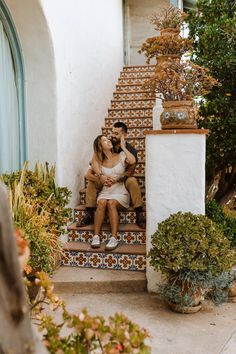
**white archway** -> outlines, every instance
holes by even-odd
[[[50,31],[40,0],[26,0],[22,1],[14,0],[5,0],[6,5],[10,13],[17,31],[21,46],[25,69],[26,108],[28,131],[28,156],[31,164],[34,164],[38,159],[42,162],[47,161],[53,164],[57,159],[57,113],[56,90],[56,75],[54,55],[54,51]]]

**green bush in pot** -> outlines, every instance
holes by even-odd
[[[203,296],[204,290],[212,277],[217,277],[223,272],[229,272],[236,261],[236,253],[231,247],[229,241],[215,223],[207,217],[203,215],[195,215],[189,212],[186,213],[178,212],[159,224],[157,230],[152,236],[152,246],[149,253],[150,263],[156,271],[161,271],[167,283],[161,286],[161,294],[169,301],[173,301],[182,307],[186,306],[197,305],[192,296],[197,289],[198,295]]]

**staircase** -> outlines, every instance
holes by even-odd
[[[90,242],[93,236],[93,225],[89,225],[85,227],[76,227],[76,221],[83,216],[85,211],[85,202],[86,180],[85,181],[85,188],[80,191],[80,205],[74,209],[74,223],[68,227],[68,241],[64,246],[64,257],[61,263],[65,266],[71,266],[102,269],[139,271],[145,271],[146,267],[146,240],[145,229],[142,229],[136,225],[136,215],[132,207],[127,210],[120,212],[120,225],[118,235],[120,242],[118,247],[112,251],[105,251],[105,244],[108,240],[110,235],[110,227],[107,217],[102,228],[101,236],[102,246],[98,249],[91,249]],[[108,115],[105,119],[105,125],[102,129],[102,133],[109,136],[114,122],[119,121],[123,121],[128,127],[128,141],[137,149],[138,155],[138,163],[136,167],[135,174],[141,188],[145,206],[145,144],[144,131],[152,129],[153,122],[152,117],[155,100],[152,93],[143,90],[142,85],[146,79],[150,77],[154,71],[154,66],[148,65],[146,66],[129,66],[123,68],[111,102],[111,106],[108,110]]]

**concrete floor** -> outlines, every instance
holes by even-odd
[[[67,307],[70,312],[78,313],[82,308],[86,307],[90,314],[108,316],[117,312],[124,312],[129,318],[148,330],[152,337],[150,345],[152,346],[152,354],[236,354],[236,303],[227,303],[218,307],[211,306],[211,303],[205,303],[202,310],[195,314],[180,314],[172,312],[156,295],[140,292],[142,293],[113,294],[93,294],[89,293],[79,294],[65,294],[61,293],[60,297],[66,301]]]

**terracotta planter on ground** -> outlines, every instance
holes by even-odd
[[[196,120],[197,116],[197,111],[194,102],[191,100],[187,101],[164,101],[162,104],[164,109],[161,115],[161,119],[160,120],[162,125],[162,129],[197,129],[197,124]]]
[[[229,288],[228,294],[229,298],[228,296],[228,302],[231,302],[236,303],[236,281],[234,281],[233,285]]]
[[[201,310],[202,306],[201,302],[199,305],[191,306],[181,306],[174,303],[168,302],[168,304],[172,311],[185,314],[192,314],[197,312]]]

